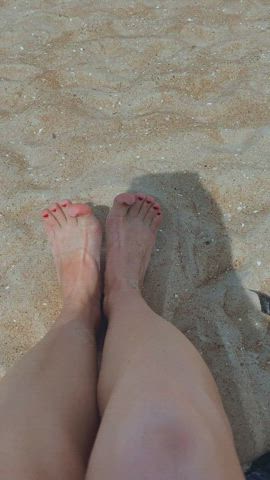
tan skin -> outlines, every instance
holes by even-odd
[[[242,480],[243,476],[235,450],[231,430],[214,380],[198,352],[182,333],[152,311],[141,296],[141,287],[162,218],[161,208],[153,198],[144,194],[124,194],[116,196],[106,223],[107,262],[105,276],[104,308],[108,318],[108,329],[103,352],[101,370],[98,379],[95,334],[100,318],[100,253],[102,229],[88,205],[74,204],[66,200],[55,204],[43,212],[43,221],[52,250],[63,297],[63,308],[54,326],[43,339],[9,371],[0,386],[0,477],[5,479],[36,480],[108,480],[138,480]]]

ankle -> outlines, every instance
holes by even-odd
[[[100,298],[83,299],[77,297],[72,296],[64,298],[63,306],[59,317],[57,322],[63,323],[67,323],[71,321],[83,320],[89,327],[93,326],[94,330],[98,326],[100,318]]]
[[[132,285],[127,282],[120,282],[112,286],[109,289],[107,285],[105,288],[105,292],[103,304],[103,308],[106,315],[108,318],[111,314],[112,310],[117,309],[119,305],[122,305],[128,302],[132,301],[133,298],[137,299],[142,297],[140,288],[136,285]]]
[[[97,304],[100,305],[100,285],[97,283],[92,289],[87,290],[80,286],[77,288],[74,287],[72,291],[68,290],[62,291],[63,306],[71,307],[74,309],[84,309],[88,307],[92,307],[91,308]]]

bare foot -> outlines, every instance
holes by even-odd
[[[100,253],[102,237],[101,225],[94,215],[90,207],[85,204],[72,204],[68,199],[54,204],[50,207],[42,212],[44,226],[51,246],[54,259],[59,280],[63,294],[64,304],[81,306],[94,300],[95,302],[99,301],[100,293],[99,277],[100,261]]]
[[[155,242],[158,228],[162,220],[162,215],[160,207],[155,201],[154,198],[143,194],[132,194],[124,193],[119,195],[115,198],[113,206],[107,218],[106,227],[107,257],[105,279],[105,298],[106,300],[112,292],[131,288],[141,290],[145,274]]]

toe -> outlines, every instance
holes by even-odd
[[[47,209],[43,209],[45,210],[42,210],[41,214],[44,219],[47,220],[49,219],[50,215],[50,211]]]
[[[88,215],[92,215],[93,213],[93,212],[90,206],[86,204],[72,204],[68,206],[66,211],[69,216],[73,218]]]
[[[53,229],[57,227],[59,228],[59,224],[58,220],[57,220],[49,209],[44,209],[41,214],[42,214],[43,219],[43,223],[45,228],[48,234],[52,229]]]
[[[140,216],[144,219],[148,212],[152,207],[155,202],[154,198],[148,195],[147,195],[142,205],[140,212]]]
[[[61,200],[59,203],[61,207],[65,209],[66,208],[70,206],[71,204],[72,206],[72,202],[68,199],[63,199],[65,200]]]
[[[152,221],[151,225],[151,229],[155,234],[157,230],[162,222],[163,216],[161,210],[156,210],[156,213]]]
[[[62,208],[59,203],[55,203],[51,205],[49,209],[50,211],[57,220],[60,226],[61,225],[66,222],[67,219],[63,209]]]
[[[139,216],[138,215],[139,213],[144,201],[146,197],[146,195],[145,194],[137,193],[135,196],[135,202],[132,206],[129,211],[129,215],[133,217]]]
[[[160,213],[160,207],[157,203],[153,203],[147,212],[144,219],[145,223],[151,226],[153,220],[156,216],[159,211]]]
[[[114,200],[113,206],[111,210],[111,213],[115,216],[124,216],[126,215],[129,208],[133,206],[136,201],[136,198],[134,194],[124,193],[116,196]]]
[[[102,230],[100,222],[96,218],[92,209],[88,204],[71,204],[67,209],[67,213],[68,223],[74,223],[81,228],[87,228],[91,227],[91,235],[95,235],[101,238],[102,236]],[[99,244],[97,255],[97,258],[100,254],[100,246]]]

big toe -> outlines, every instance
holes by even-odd
[[[74,222],[83,228],[91,227],[91,234],[95,236],[99,236],[102,234],[102,230],[101,225],[97,218],[96,218],[92,209],[89,205],[85,204],[71,204],[67,209],[68,217],[71,221],[72,224]]]
[[[90,206],[86,204],[72,204],[68,206],[67,211],[70,217],[74,218],[77,217],[87,215],[92,215],[93,213],[93,212]]]
[[[110,213],[114,216],[121,216],[119,217],[125,216],[129,208],[135,203],[136,199],[136,198],[134,194],[124,193],[118,195],[117,195],[114,200],[113,206]]]

